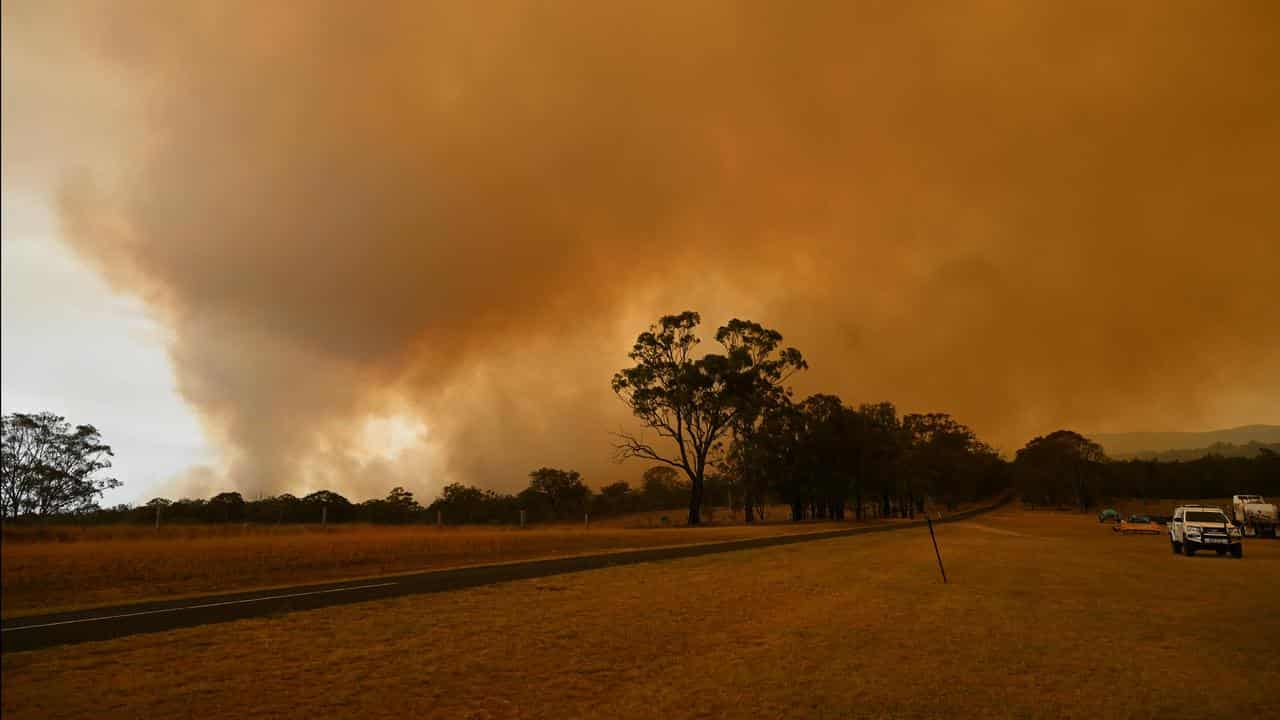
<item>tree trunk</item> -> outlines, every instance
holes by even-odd
[[[691,479],[688,525],[692,526],[701,525],[700,510],[702,502],[703,488],[703,477],[699,475]]]
[[[754,523],[754,499],[752,493],[748,490],[744,492],[743,500],[744,506],[744,514],[745,522],[749,524]]]

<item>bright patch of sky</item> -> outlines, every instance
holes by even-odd
[[[2,314],[0,406],[4,413],[52,410],[72,422],[94,424],[115,453],[114,467],[108,472],[125,484],[102,499],[101,505],[144,502],[163,481],[191,467],[216,462],[216,453],[205,441],[197,418],[177,392],[174,374],[166,353],[165,329],[147,316],[141,301],[116,294],[60,240],[56,219],[42,198],[6,187],[3,192],[0,243],[2,250]]]

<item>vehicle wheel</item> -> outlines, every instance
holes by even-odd
[[[1189,557],[1194,556],[1195,550],[1190,543],[1183,543],[1183,552],[1185,556]]]
[[[1171,541],[1172,550],[1173,554],[1177,555],[1181,553],[1181,544],[1175,541]]]
[[[1238,544],[1231,548],[1231,554],[1233,558],[1241,558],[1243,554],[1243,546]]]

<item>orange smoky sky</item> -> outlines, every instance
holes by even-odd
[[[636,477],[642,467],[612,463],[609,432],[631,422],[608,386],[636,335],[662,313],[699,309],[708,343],[716,325],[738,315],[778,328],[811,362],[796,390],[833,392],[852,403],[890,399],[907,411],[947,410],[1008,453],[1046,430],[1191,429],[1280,419],[1280,81],[1280,5],[1268,2],[805,2],[216,2],[5,3],[5,173],[47,186],[68,242],[120,291],[140,297],[168,329],[180,391],[226,454],[229,485],[258,493],[332,487],[362,498],[401,483],[429,495],[451,480],[513,490],[538,465],[577,467],[594,483]],[[380,422],[400,432],[404,447],[389,455],[370,429]]]

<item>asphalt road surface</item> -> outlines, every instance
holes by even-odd
[[[178,628],[424,593],[434,593],[512,581],[633,564],[784,545],[872,533],[924,527],[924,520],[834,530],[692,545],[439,570],[366,579],[133,604],[10,619],[0,624],[0,650],[7,652],[27,651],[58,645],[110,639],[140,633],[167,631]],[[998,507],[1004,503],[952,515],[935,522],[943,523],[972,517]]]

